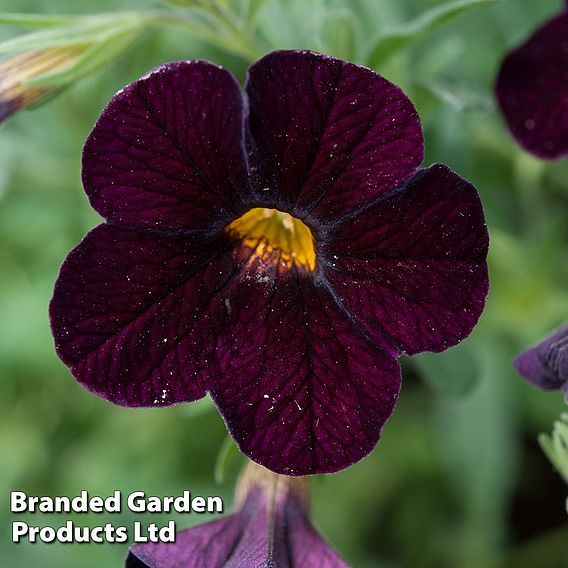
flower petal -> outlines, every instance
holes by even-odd
[[[143,566],[154,568],[174,568],[178,567],[191,568],[209,567],[214,568],[270,568],[271,547],[273,542],[269,531],[283,527],[275,527],[276,523],[269,523],[268,506],[265,493],[256,488],[248,496],[241,510],[220,520],[211,522],[178,532],[175,543],[153,543],[134,546],[127,561],[136,566],[135,559],[144,562]]]
[[[243,105],[240,87],[229,72],[205,61],[186,61],[163,65],[118,92],[103,112],[86,142],[83,157],[83,185],[92,205],[107,220],[123,226],[161,230],[187,231],[219,228],[241,211],[240,194],[248,185],[243,138]]]
[[[286,514],[286,525],[288,528],[288,544],[289,556],[292,558],[291,567],[322,568],[349,568],[346,563],[321,537],[310,523],[305,513],[298,505],[291,500],[287,503]]]
[[[251,267],[232,280],[231,309],[217,341],[218,382],[212,384],[211,394],[225,419],[229,430],[244,453],[253,460],[278,473],[297,475],[333,472],[349,466],[369,453],[378,441],[381,428],[393,411],[400,385],[400,369],[397,361],[370,343],[338,309],[330,295],[315,285],[311,276],[275,266],[264,268],[257,257]]]
[[[238,482],[236,499],[245,486],[246,495],[238,514],[243,530],[239,542],[235,544],[234,552],[223,568],[239,568],[243,567],[258,568],[284,567],[291,568],[349,568],[337,554],[321,537],[310,523],[308,510],[307,485],[306,479],[278,476],[255,464],[250,463]]]
[[[241,539],[243,530],[238,514],[232,514],[222,519],[177,532],[175,543],[154,543],[137,545],[131,548],[126,563],[126,568],[173,568],[177,567],[192,568],[206,567],[221,568],[226,566],[226,562],[233,552],[235,545]]]
[[[208,245],[196,242],[186,237],[166,237],[133,231],[104,224],[91,231],[66,260],[61,269],[50,308],[51,324],[58,353],[80,383],[100,396],[119,404],[130,406],[161,406],[204,397],[208,379],[207,358],[210,354],[210,343],[207,332],[213,327],[206,311],[216,303],[224,304],[217,295],[236,270],[228,251],[230,244],[222,240]]]
[[[503,63],[498,76],[496,87],[496,95],[511,132],[523,148],[539,157],[546,159],[554,159],[568,154],[568,12],[564,12],[539,28],[531,38],[509,54]]]
[[[221,519],[178,532],[175,543],[156,543],[136,545],[130,551],[126,564],[126,568],[174,568],[178,567],[191,568],[209,567],[214,568],[269,568],[277,566],[291,568],[349,568],[346,564],[319,535],[309,522],[304,507],[295,496],[270,493],[256,486],[250,492],[243,506],[238,512]]]
[[[441,351],[457,343],[471,332],[483,309],[488,288],[488,279],[486,261],[488,237],[482,209],[475,187],[443,165],[435,165],[418,173],[401,189],[388,195],[342,224],[330,236],[331,243],[322,254],[329,259],[324,269],[327,278],[341,302],[368,334],[377,342],[391,344],[391,354]]]
[[[369,69],[316,53],[304,51],[281,51],[270,53],[250,68],[246,87],[250,100],[250,129],[259,170],[262,197],[274,199],[273,206],[303,217],[311,212],[322,220],[331,220],[396,187],[413,173],[423,160],[423,140],[420,120],[412,103],[399,88]]]
[[[514,361],[514,365],[520,374],[531,383],[543,389],[558,389],[563,388],[568,389],[568,324],[564,324],[542,341],[517,356]]]

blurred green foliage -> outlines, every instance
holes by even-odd
[[[514,354],[568,318],[568,160],[544,165],[525,154],[514,144],[492,102],[492,84],[502,56],[561,6],[560,0],[502,0],[461,14],[402,51],[373,59],[375,69],[403,87],[417,105],[425,127],[427,163],[443,161],[476,184],[484,201],[492,240],[490,253],[491,291],[486,311],[473,336],[453,351],[406,361],[401,401],[376,450],[362,462],[339,474],[313,480],[313,512],[316,525],[353,566],[389,568],[559,568],[568,565],[568,530],[564,508],[566,488],[535,442],[540,431],[548,431],[564,407],[561,394],[537,391],[517,376],[510,363]],[[241,81],[252,55],[279,48],[310,48],[367,64],[377,41],[443,3],[431,0],[217,0],[215,16],[222,41],[182,25],[149,30],[109,68],[80,82],[37,110],[20,113],[0,130],[0,493],[2,497],[0,555],[3,566],[55,568],[121,566],[125,545],[14,545],[9,542],[8,492],[21,489],[31,494],[76,495],[82,488],[99,495],[140,490],[159,495],[177,494],[186,488],[197,494],[221,494],[230,504],[235,474],[232,467],[218,486],[213,479],[216,457],[226,435],[223,424],[209,401],[166,409],[132,410],[115,407],[79,388],[54,353],[46,311],[60,262],[88,229],[100,222],[83,195],[80,180],[81,146],[100,111],[115,91],[165,60],[205,58],[230,68]],[[83,1],[3,0],[3,11],[50,14],[130,10],[184,10],[173,5],[192,4],[207,12],[209,2]],[[78,524],[131,524],[134,515],[125,513],[118,516],[76,515]],[[243,18],[232,23],[226,12],[235,2]],[[180,527],[201,521],[203,516],[178,517]],[[0,39],[14,37],[20,30],[4,27]],[[28,521],[46,524],[51,519],[34,515]],[[203,12],[197,21],[212,26]]]

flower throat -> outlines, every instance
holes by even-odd
[[[254,208],[229,224],[226,228],[227,232],[241,239],[243,245],[256,250],[256,254],[266,259],[278,259],[281,263],[289,268],[293,266],[299,267],[313,271],[315,267],[316,256],[313,237],[309,228],[300,220],[287,213],[274,209],[262,208]]]

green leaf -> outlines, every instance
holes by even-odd
[[[230,436],[227,436],[220,447],[214,467],[214,479],[216,483],[220,484],[224,483],[230,468],[232,467],[236,460],[240,455],[240,452]]]
[[[190,8],[199,3],[198,1],[190,0],[157,0],[162,4],[169,6],[173,6],[179,8]]]
[[[101,43],[95,43],[86,49],[73,64],[66,68],[57,72],[44,74],[24,81],[24,83],[30,86],[51,88],[70,84],[88,75],[120,55],[123,51],[137,39],[139,35],[138,30],[130,30],[116,35],[111,38],[111,39]]]
[[[20,75],[16,79],[23,85],[40,88],[45,91],[43,95],[35,96],[33,102],[26,107],[31,109],[40,106],[61,92],[64,88],[104,66],[110,64],[130,45],[138,38],[142,29],[153,21],[148,14],[122,13],[78,17],[72,18],[72,23],[56,26],[26,34],[0,43],[0,52],[14,52],[27,53],[32,52],[28,63],[19,71]],[[41,65],[36,64],[41,60]]]
[[[148,17],[134,13],[119,13],[77,18],[71,23],[39,31],[33,32],[4,41],[0,43],[0,53],[16,52],[74,45],[85,45],[97,42],[103,42],[129,30],[139,29],[143,25],[149,23]]]
[[[552,434],[539,434],[538,441],[543,451],[562,477],[568,484],[568,414],[563,414],[560,419],[555,422]]]
[[[253,25],[256,21],[262,10],[265,6],[269,0],[249,0],[248,2],[246,16],[246,20],[249,25]]]
[[[354,59],[356,40],[356,29],[354,17],[351,12],[344,10],[336,10],[327,14],[323,24],[322,33],[322,40],[325,52],[329,54],[346,60],[350,60]]]
[[[180,409],[183,409],[188,415],[191,419],[205,415],[213,411],[215,407],[210,397],[206,396],[201,399],[194,401],[190,404],[184,405],[180,405]]]
[[[555,428],[552,439],[556,457],[556,463],[559,471],[568,484],[568,424],[563,424],[559,422],[556,422]]]
[[[545,433],[541,433],[538,437],[538,442],[542,450],[550,461],[556,466],[556,458],[555,451],[553,443],[552,438],[549,434]]]
[[[474,8],[494,3],[498,0],[456,0],[428,10],[415,19],[405,23],[385,33],[381,33],[372,41],[367,58],[367,64],[371,67],[375,67],[397,53],[420,41],[437,29],[454,18]]]
[[[492,98],[489,94],[485,94],[475,90],[469,85],[445,83],[441,82],[415,82],[416,86],[422,89],[441,102],[448,105],[461,112],[490,112],[494,110],[495,106]]]
[[[494,553],[505,530],[505,519],[515,487],[519,448],[516,418],[517,414],[510,389],[514,381],[509,380],[513,372],[508,353],[498,335],[485,328],[475,339],[475,353],[480,369],[480,380],[469,396],[460,398],[435,397],[433,403],[437,405],[434,415],[439,422],[439,439],[432,451],[439,451],[444,479],[448,480],[446,491],[455,492],[460,522],[453,535],[459,540],[454,552],[456,558],[475,558],[475,562],[463,563],[462,568],[479,566],[495,568]]]
[[[59,26],[65,24],[69,24],[77,21],[77,16],[61,15],[27,14],[13,13],[0,13],[0,25],[7,25],[34,28],[42,28],[54,26]]]
[[[227,30],[223,24],[218,18],[208,24],[195,18],[193,14],[177,14],[164,12],[154,16],[151,22],[154,25],[158,24],[180,28],[190,33],[194,36],[211,44],[219,47],[231,53],[242,57],[249,61],[254,61],[263,55],[262,50],[258,49],[250,37],[243,35],[236,35],[232,32]],[[202,11],[202,16],[206,13]]]
[[[425,382],[435,391],[458,397],[462,397],[471,391],[480,377],[480,371],[478,362],[472,351],[472,341],[465,341],[442,353],[424,353],[412,358],[412,363],[418,370]]]

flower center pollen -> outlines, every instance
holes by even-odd
[[[290,269],[292,265],[313,271],[315,268],[316,256],[313,237],[309,228],[299,219],[292,216],[288,213],[266,208],[254,208],[229,224],[225,229],[228,233],[239,238],[244,246],[254,249],[256,254],[267,260],[278,261]]]

